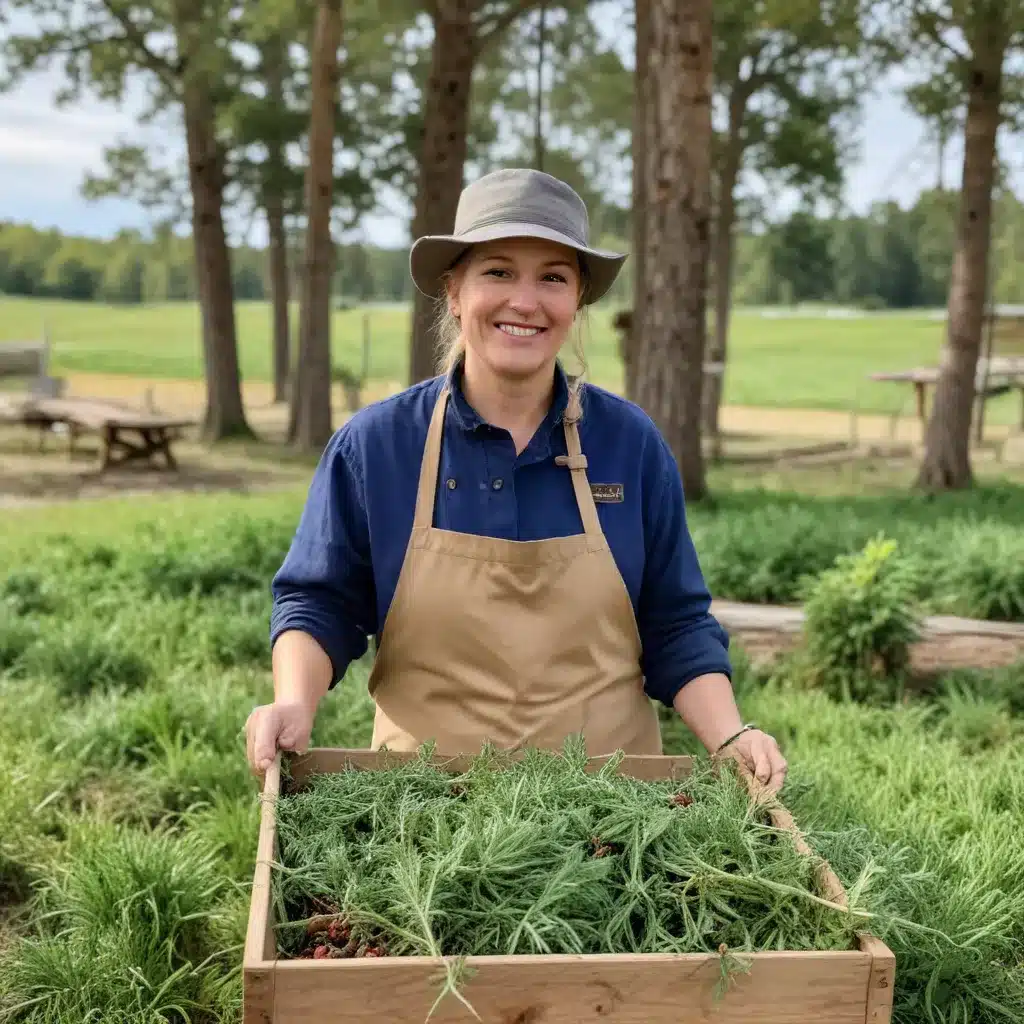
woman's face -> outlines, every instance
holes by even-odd
[[[543,240],[525,238],[504,240],[476,245],[458,267],[449,289],[449,308],[460,320],[467,360],[479,360],[495,375],[521,379],[549,371],[567,337],[577,311],[580,294],[580,269],[574,249]]]

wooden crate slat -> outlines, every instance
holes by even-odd
[[[250,902],[250,911],[243,957],[243,1024],[274,1024],[276,939],[273,927],[272,898],[272,866],[276,844],[276,823],[275,804],[280,791],[281,763],[279,755],[266,773],[261,798],[261,815],[256,864]]]
[[[648,1024],[865,1024],[865,997],[872,960],[868,953],[757,953],[749,973],[736,976],[720,1002],[714,1003],[714,986],[722,974],[718,956],[612,956],[578,957],[548,956],[479,958],[473,961],[478,973],[461,984],[461,990],[485,1024]],[[332,1019],[347,1024],[423,1024],[440,990],[437,962],[416,958],[417,962],[386,961],[284,962],[278,965],[275,992],[275,1024],[310,1024]],[[448,994],[434,1013],[431,1024],[470,1024],[476,1020],[460,1001]]]
[[[866,1024],[890,1024],[893,1008],[896,964],[894,954],[884,942],[876,937],[863,932],[858,936],[861,949],[871,954],[872,964],[868,982]]]

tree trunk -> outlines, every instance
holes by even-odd
[[[272,354],[274,403],[287,402],[290,362],[289,282],[287,246],[283,198],[278,194],[268,196],[266,200],[266,214],[268,223],[271,301],[272,305]]]
[[[209,441],[252,434],[244,413],[238,355],[231,264],[223,218],[224,167],[222,151],[215,134],[215,114],[208,90],[200,80],[185,81],[183,92],[184,115],[192,206],[192,224],[207,387],[207,402],[202,428],[202,439]]]
[[[722,450],[719,419],[727,355],[731,294],[735,214],[736,210],[735,191],[743,156],[744,145],[742,131],[746,100],[737,87],[731,99],[728,133],[718,173],[718,204],[714,227],[714,281],[715,325],[706,359],[715,370],[704,378],[703,413],[703,430],[711,443],[711,458],[716,461],[721,458]]]
[[[419,177],[412,231],[414,239],[426,234],[446,234],[453,230],[457,207],[463,185],[470,109],[470,94],[474,64],[477,56],[473,15],[477,0],[439,0],[436,7],[431,69],[422,104],[424,115],[422,148],[419,157]],[[430,378],[438,372],[432,328],[434,301],[415,290],[414,294],[409,373],[410,384]]]
[[[967,488],[974,482],[970,461],[970,430],[978,359],[981,343],[986,298],[997,131],[999,126],[1004,45],[977,46],[968,74],[968,100],[960,210],[947,309],[947,333],[931,414],[925,431],[923,460],[917,478],[917,486],[930,490]]]
[[[650,9],[647,0],[637,0],[635,7],[635,58],[632,157],[633,162],[631,223],[633,239],[633,310],[627,321],[629,326],[622,336],[622,352],[625,394],[632,401],[637,401],[637,360],[638,334],[646,320],[644,266],[646,211],[646,162],[647,116],[653,102],[653,83],[651,79],[648,59],[650,44]]]
[[[638,6],[648,5],[650,18],[649,75],[659,87],[645,96],[642,147],[646,195],[641,306],[645,313],[635,321],[637,400],[660,428],[677,459],[688,498],[697,500],[707,493],[701,442],[701,398],[706,325],[706,299],[710,230],[710,185],[712,50],[711,0],[639,0]]]
[[[543,124],[544,94],[545,43],[546,29],[546,0],[541,0],[538,12],[538,52],[537,75],[537,92],[535,110],[534,141],[534,165],[537,170],[543,171],[544,165],[545,144]]]
[[[265,167],[264,202],[268,226],[269,270],[272,312],[272,362],[274,403],[287,402],[290,364],[289,276],[284,196],[286,168],[285,154],[280,139],[273,136],[273,129],[267,144],[267,159]],[[284,43],[279,36],[266,43],[264,50],[265,74],[268,100],[280,109],[284,109],[283,81]]]
[[[289,437],[295,447],[305,451],[321,451],[332,435],[330,309],[334,250],[330,225],[334,179],[333,154],[339,71],[338,54],[342,31],[341,0],[319,0],[313,50],[311,55],[312,75],[308,163],[306,175],[307,223],[301,303],[299,349],[294,379]]]

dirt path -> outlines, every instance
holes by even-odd
[[[310,467],[294,460],[276,457],[266,445],[208,448],[191,439],[184,439],[175,447],[181,469],[176,475],[160,471],[123,469],[99,475],[95,471],[95,452],[88,449],[69,457],[65,441],[55,436],[46,439],[41,452],[34,431],[11,435],[6,430],[0,440],[0,507],[145,493],[222,490],[244,492],[294,485],[308,479]],[[772,464],[785,452],[799,452],[803,465],[822,459],[825,472],[834,461],[850,458],[848,450],[810,456],[809,448],[843,447],[852,441],[865,453],[865,446],[878,446],[878,452],[894,453],[891,442],[904,446],[904,458],[921,437],[920,425],[913,419],[892,420],[880,415],[853,416],[838,411],[730,406],[723,408],[722,420],[730,458]],[[205,404],[205,386],[201,380],[166,379],[96,374],[70,374],[66,379],[69,396],[117,399],[136,405],[201,419]],[[242,385],[249,423],[263,441],[275,445],[285,440],[288,406],[274,403],[270,383],[249,380]],[[1009,462],[1024,464],[1024,434],[1019,433],[1001,450],[999,471],[1004,473]],[[363,401],[377,400],[402,389],[402,381],[377,381],[368,388]],[[349,415],[339,389],[335,389],[334,422],[339,425]],[[991,429],[990,438],[1000,437],[999,428]]]
[[[722,427],[728,433],[838,441],[920,443],[922,427],[914,417],[894,419],[876,414],[853,415],[844,411],[727,406],[722,409]],[[199,380],[153,379],[113,375],[69,374],[68,393],[76,396],[107,397],[142,403],[149,399],[162,410],[201,414],[205,400],[205,385]],[[263,381],[245,381],[242,388],[247,411],[255,427],[275,428],[283,422],[284,407],[273,405],[271,384]],[[368,388],[363,401],[373,401],[402,390],[402,382],[375,381]],[[1003,439],[1008,433],[1007,427],[990,427],[986,434],[993,439]],[[338,419],[346,414],[339,392],[334,398]]]

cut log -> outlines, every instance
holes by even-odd
[[[1006,667],[1024,659],[1024,623],[985,621],[952,616],[937,615],[926,617],[922,623],[920,639],[911,648],[911,671],[928,673],[958,669]],[[780,654],[793,650],[801,642],[805,617],[800,607],[764,605],[717,600],[712,603],[712,613],[735,641],[741,646],[755,666],[767,664]]]

